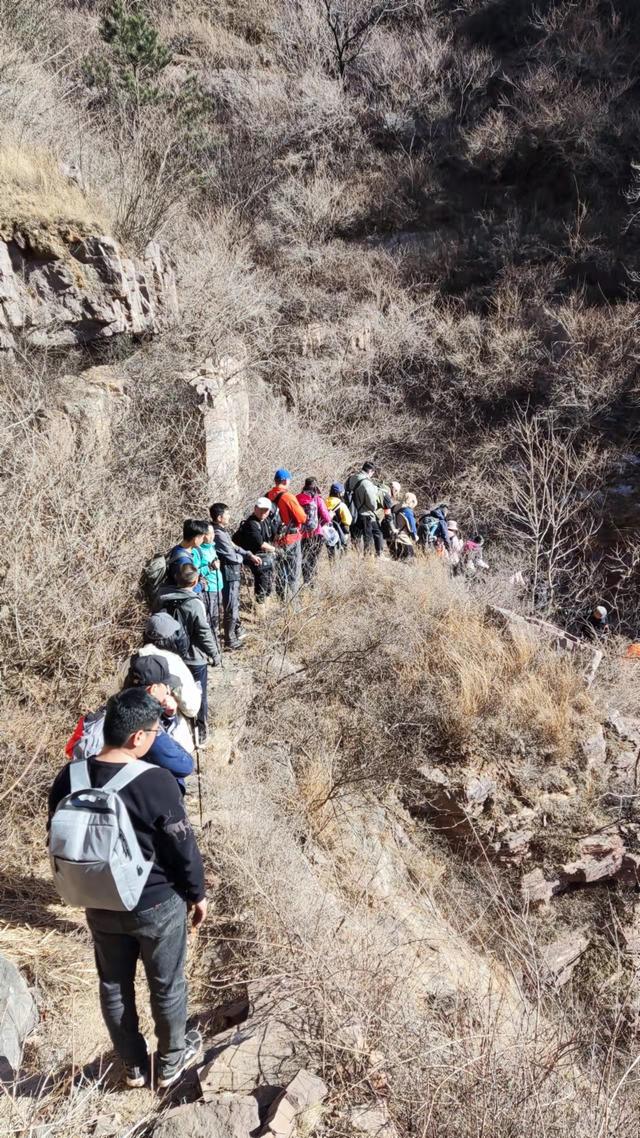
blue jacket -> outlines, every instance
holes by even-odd
[[[417,539],[417,531],[415,515],[413,509],[407,506],[404,506],[401,511],[404,516],[407,520],[412,536]]]
[[[194,566],[199,569],[198,561],[193,554],[194,551],[188,550],[179,544],[171,549],[167,557],[168,571],[168,576],[170,583],[176,586],[175,569],[180,565],[186,563]],[[193,588],[194,593],[198,594],[203,590],[199,581]]]
[[[146,756],[145,760],[167,770],[175,776],[184,793],[185,787],[184,778],[193,773],[194,765],[192,756],[165,730],[161,730],[156,735],[152,746]],[[161,724],[165,722],[163,717]]]

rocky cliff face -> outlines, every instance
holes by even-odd
[[[177,319],[178,311],[174,264],[162,247],[154,242],[149,243],[139,261],[128,257],[113,238],[97,235],[81,235],[71,227],[54,230],[36,226],[15,231],[8,237],[0,238],[0,350],[13,350],[18,343],[47,348],[57,348],[106,339],[122,333],[137,335],[156,332],[172,324]]]

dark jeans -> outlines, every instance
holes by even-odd
[[[300,540],[293,544],[281,547],[276,565],[275,583],[277,595],[283,600],[291,599],[299,590],[301,581],[302,553]]]
[[[322,537],[315,536],[302,539],[302,576],[304,584],[312,584],[317,568],[319,558],[325,543]]]
[[[415,555],[415,551],[413,546],[399,542],[395,542],[391,548],[392,556],[397,560],[412,559]]]
[[[206,591],[201,594],[205,607],[207,617],[218,652],[219,658],[221,650],[220,643],[220,610],[222,602],[222,594],[218,591]]]
[[[358,529],[363,541],[364,553],[365,556],[370,555],[375,551],[376,556],[380,556],[384,547],[384,538],[378,521],[375,516],[365,515],[361,515],[358,519]]]
[[[229,646],[237,641],[239,621],[240,591],[240,577],[239,579],[230,581],[225,580],[223,588],[223,619],[225,644]]]
[[[273,588],[273,559],[264,557],[261,566],[249,565],[253,574],[255,585],[255,598],[257,603],[262,603],[270,596]]]
[[[184,974],[187,942],[186,903],[176,892],[171,897],[152,908],[136,913],[87,910],[87,920],[94,944],[95,958],[99,979],[101,1011],[114,1047],[127,1066],[143,1065],[147,1054],[145,1040],[140,1032],[135,996],[135,980],[137,961],[141,958],[145,969],[160,1059],[172,1061],[178,1058],[184,1049],[187,1005],[187,988]]]
[[[207,666],[205,662],[204,664],[188,664],[189,669],[194,679],[200,683],[201,691],[202,695],[200,708],[195,718],[195,722],[199,729],[203,728],[206,730],[208,715],[207,676]]]

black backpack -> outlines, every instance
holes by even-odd
[[[276,540],[289,532],[289,527],[284,525],[278,506],[278,503],[285,492],[284,490],[279,492],[272,501],[271,509],[268,518],[269,524],[271,528],[272,540]]]

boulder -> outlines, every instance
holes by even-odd
[[[640,746],[640,721],[631,717],[623,717],[617,709],[610,709],[606,722],[607,727],[619,738],[633,743],[637,746]]]
[[[562,986],[568,982],[576,965],[589,946],[589,939],[581,930],[567,933],[545,946],[542,952],[542,979],[556,987]]]
[[[249,394],[246,379],[247,359],[240,355],[223,355],[217,360],[209,358],[195,370],[185,375],[184,379],[193,387],[202,398],[201,409],[203,416],[207,476],[210,494],[219,498],[221,493],[233,490],[237,483],[243,448],[247,440],[249,427]]]
[[[595,767],[603,766],[606,761],[607,754],[605,736],[602,724],[598,724],[592,733],[585,739],[581,742],[581,749],[586,762],[587,771],[591,770]]]
[[[129,258],[116,241],[108,236],[82,234],[67,227],[59,231],[30,228],[0,241],[0,349],[11,350],[20,343],[43,348],[66,347],[110,338],[119,334],[141,335],[157,332],[177,321],[178,307],[174,266],[165,250],[155,242],[149,243],[139,259]]]
[[[20,1065],[23,1042],[39,1021],[35,1002],[24,979],[14,964],[0,954],[0,1079],[16,1073]]]
[[[257,1100],[251,1096],[222,1095],[214,1102],[192,1103],[176,1107],[170,1110],[153,1130],[154,1138],[247,1138],[258,1130],[260,1123]]]
[[[539,867],[522,876],[521,889],[525,902],[531,905],[540,904],[547,904],[556,893],[560,891],[562,887],[558,878],[551,881],[546,880],[543,872]]]
[[[240,1094],[250,1093],[261,1083],[284,1087],[300,1066],[295,1062],[293,1037],[286,1024],[276,1019],[259,1017],[257,1023],[251,1019],[225,1033],[217,1039],[213,1056],[198,1072],[203,1100],[210,1101],[223,1093]]]
[[[61,452],[71,459],[76,443],[84,439],[98,454],[104,455],[111,443],[112,426],[116,416],[127,409],[129,400],[125,392],[126,377],[122,369],[112,364],[92,367],[80,373],[64,375],[52,387],[50,401],[42,417],[42,425]]]
[[[351,1132],[355,1134],[364,1134],[371,1135],[375,1138],[397,1138],[397,1131],[390,1119],[388,1109],[384,1103],[375,1106],[361,1105],[352,1107],[349,1112],[349,1123],[351,1127]]]
[[[309,1135],[318,1123],[322,1112],[322,1104],[328,1093],[327,1085],[317,1076],[305,1070],[300,1070],[287,1086],[283,1093],[274,1101],[269,1109],[263,1134],[272,1138],[292,1138],[297,1128]]]

